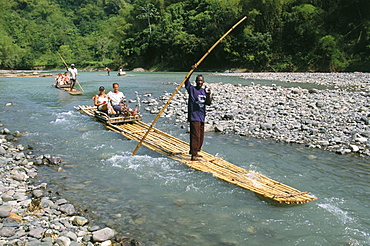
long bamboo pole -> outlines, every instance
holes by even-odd
[[[242,22],[248,17],[245,16],[240,20],[232,27],[214,44],[203,56],[193,67],[188,73],[184,79],[179,85],[168,100],[151,124],[146,133],[140,141],[135,149],[131,155],[135,155],[138,150],[145,139],[151,130],[154,126],[154,125],[171,101],[176,94],[181,88],[185,82],[186,81],[187,81],[194,71],[199,65],[210,53],[224,38]]]
[[[64,64],[68,72],[68,65],[67,64],[59,52],[57,52],[57,53]],[[77,79],[76,77],[76,81],[82,91],[84,91]]]

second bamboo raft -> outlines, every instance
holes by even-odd
[[[200,161],[191,161],[188,153],[189,149],[189,144],[183,141],[157,129],[153,128],[143,143],[145,147],[188,165],[190,167],[200,171],[212,173],[216,177],[223,180],[254,192],[258,194],[281,203],[292,204],[301,204],[318,199],[307,192],[303,192],[273,180],[256,172],[246,170],[224,160],[202,151],[198,153],[203,156]],[[116,124],[106,123],[106,127],[121,134],[128,139],[133,140],[140,141],[149,128],[149,125],[141,121],[137,121],[130,124]],[[85,114],[94,118],[96,108],[87,106],[79,106],[75,108]]]

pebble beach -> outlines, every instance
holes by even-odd
[[[37,171],[39,167],[45,165],[53,167],[57,170],[63,168],[61,164],[61,158],[47,154],[35,156],[31,146],[18,143],[18,139],[26,132],[15,131],[11,132],[0,123],[0,236],[0,245],[37,246],[51,246],[56,245],[60,246],[97,245],[107,246],[114,245],[141,245],[140,243],[126,236],[121,236],[115,231],[108,227],[101,227],[94,225],[72,204],[49,189],[47,183],[36,184],[37,178]]]
[[[280,142],[305,145],[310,148],[319,148],[341,154],[354,154],[362,156],[370,156],[370,73],[225,73],[216,75],[225,76],[235,76],[250,80],[250,85],[244,86],[219,83],[211,83],[205,84],[212,90],[213,102],[211,106],[207,107],[206,131],[214,131],[224,134],[233,134],[264,139],[272,139]],[[184,89],[178,92],[161,117],[171,118],[176,124],[186,127],[187,93]],[[314,89],[305,89],[298,87],[283,87],[273,84],[269,86],[259,85],[258,80],[266,80],[323,85],[333,88],[324,90]],[[150,98],[143,102],[148,105],[145,109],[156,115],[172,93],[166,93],[159,98],[154,99]]]

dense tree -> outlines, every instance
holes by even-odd
[[[245,14],[248,18],[220,43],[202,64],[201,68],[211,70],[242,68],[253,71],[370,71],[370,1],[365,0],[182,0],[17,0],[0,1],[0,69],[63,68],[57,53],[61,53],[68,63],[77,63],[79,67],[101,68],[107,66],[117,68],[123,64],[126,68],[143,67],[149,69],[174,70],[186,70],[204,54],[220,36]]]

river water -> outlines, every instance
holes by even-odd
[[[141,147],[135,156],[130,155],[138,143],[127,140],[119,134],[108,130],[101,124],[75,110],[74,105],[93,105],[92,97],[102,84],[109,91],[113,82],[118,82],[127,99],[135,99],[135,91],[139,92],[141,99],[145,98],[144,93],[151,93],[155,98],[166,92],[173,92],[186,73],[133,73],[134,77],[99,76],[100,72],[81,72],[79,81],[85,90],[82,96],[73,96],[52,87],[53,78],[0,78],[0,122],[11,131],[19,130],[28,132],[19,142],[31,145],[37,154],[49,154],[62,157],[63,163],[62,171],[49,167],[40,167],[37,182],[48,182],[50,188],[71,202],[96,224],[113,228],[121,235],[126,235],[148,245],[203,245],[370,245],[370,190],[369,185],[370,159],[353,156],[343,156],[317,149],[309,149],[300,145],[292,145],[245,137],[207,133],[203,150],[244,168],[255,171],[288,185],[316,196],[318,200],[302,205],[286,205],[277,203],[214,177],[210,174],[194,170],[183,164]],[[188,142],[185,130],[171,123],[168,119],[160,118],[155,127]],[[210,83],[220,82],[249,85],[250,81],[229,77],[222,77],[205,74],[205,80]],[[150,124],[155,116],[146,112],[142,106],[143,121]],[[260,81],[265,84],[272,83],[285,86],[291,85],[268,81]],[[14,105],[5,107],[10,101]]]

